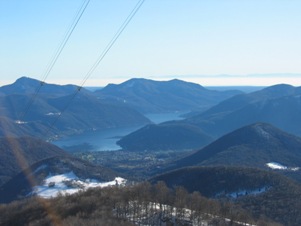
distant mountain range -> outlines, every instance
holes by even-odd
[[[185,122],[189,124],[194,124],[200,126],[204,131],[213,136],[218,137],[238,128],[252,123],[261,122],[267,122],[286,131],[297,135],[301,135],[301,87],[294,87],[289,85],[281,84],[279,85],[271,86],[261,90],[247,94],[238,95],[228,99],[216,105],[210,109],[196,116],[186,119]]]
[[[90,130],[137,125],[146,125],[140,129],[120,139],[118,143],[124,150],[148,153],[155,151],[176,150],[193,149],[193,152],[185,152],[182,159],[167,161],[165,166],[160,168],[155,163],[153,168],[145,168],[161,174],[149,179],[153,183],[163,180],[170,188],[182,186],[190,192],[198,191],[205,196],[216,199],[232,201],[236,207],[250,210],[257,217],[264,215],[278,222],[290,225],[300,225],[301,221],[300,206],[301,187],[297,182],[301,182],[301,138],[295,135],[301,135],[301,88],[282,84],[265,88],[255,92],[244,94],[238,91],[217,92],[207,90],[199,85],[176,80],[161,82],[143,79],[133,79],[119,85],[110,85],[99,91],[93,92],[83,89],[76,95],[78,88],[72,85],[64,86],[45,84],[33,79],[23,77],[11,85],[0,87],[0,137],[0,185],[0,202],[8,202],[34,194],[33,188],[44,183],[45,179],[57,174],[65,174],[76,175],[82,181],[62,181],[65,187],[78,189],[93,179],[103,181],[114,180],[117,175],[114,171],[101,166],[97,166],[72,156],[61,149],[40,139],[22,135],[33,135],[45,139],[44,135],[50,128],[52,138],[56,135],[66,136]],[[141,113],[151,113],[182,111],[202,111],[197,115],[181,120],[154,124]],[[33,97],[34,101],[27,112],[25,108]],[[42,185],[47,189],[51,188],[55,182]],[[36,88],[41,88],[39,95],[35,96]],[[58,118],[57,124],[52,123]],[[153,158],[150,154],[147,158]],[[284,175],[291,177],[294,181]]]
[[[75,85],[61,85],[51,84],[45,83],[41,81],[27,77],[21,77],[18,79],[12,84],[7,85],[0,87],[0,96],[3,95],[20,94],[24,95],[25,94],[33,94],[37,92],[38,89],[39,91],[39,95],[45,95],[53,97],[69,95],[76,91],[79,87]],[[82,87],[81,92],[83,92],[88,93],[89,91]]]
[[[197,115],[181,120],[177,121],[183,128],[185,124],[187,125],[199,127],[208,137],[218,138],[236,129],[253,123],[262,122],[271,124],[287,132],[301,136],[301,87],[296,87],[281,84],[273,86],[254,92],[246,94],[240,94],[223,101],[209,109]],[[173,134],[172,133],[174,125],[174,121],[164,123],[164,129],[157,125],[156,134],[162,134],[169,130],[170,136],[169,141],[176,141],[179,137],[181,133]],[[155,134],[151,134],[147,129],[142,129],[134,132],[136,137],[142,137],[146,143],[148,139],[157,143],[157,146],[160,146],[160,140],[154,140]],[[182,137],[182,142],[184,143],[190,139],[189,137]],[[129,140],[126,135],[122,140]],[[126,144],[128,148],[131,144]],[[132,136],[130,133],[128,136]]]
[[[14,83],[0,88],[0,93],[4,94],[0,98],[0,121],[3,126],[0,127],[0,136],[14,136],[31,135],[45,138],[47,131],[49,132],[48,136],[55,136],[53,135],[63,136],[80,133],[91,130],[138,125],[144,125],[151,122],[141,114],[134,110],[125,106],[119,106],[112,104],[104,103],[89,91],[83,89],[76,95],[77,87],[72,85],[63,86],[47,84],[42,86],[40,91],[37,96],[35,91],[40,85],[39,81],[32,79],[22,77]]]
[[[102,89],[94,92],[95,94],[104,101],[111,103],[115,103],[133,108],[142,113],[152,113],[173,112],[177,111],[184,112],[195,110],[204,110],[224,100],[243,92],[237,90],[217,91],[207,89],[198,84],[183,81],[175,79],[168,81],[157,81],[146,79],[140,79],[134,78],[118,85],[114,84],[108,85]]]
[[[78,92],[79,88],[74,85],[61,85],[49,84],[33,79],[26,77],[21,77],[15,83],[0,87],[0,122],[2,126],[0,128],[0,136],[18,136],[29,135],[44,138],[53,138],[75,134],[79,134],[91,130],[130,126],[143,126],[151,122],[138,111],[145,113],[155,112],[155,113],[196,110],[202,111],[224,100],[237,94],[241,94],[241,91],[215,91],[206,89],[198,84],[190,83],[179,80],[174,80],[162,82],[144,79],[132,79],[119,85],[109,85],[98,91],[92,92],[83,88]],[[196,146],[205,145],[207,141],[197,142]],[[206,140],[210,135],[204,135],[203,139]],[[200,135],[201,131],[197,131],[196,137]]]

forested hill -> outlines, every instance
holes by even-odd
[[[189,226],[196,225],[221,225],[226,226],[255,224],[255,225],[278,226],[279,224],[274,221],[268,220],[263,216],[258,219],[253,217],[246,211],[228,202],[219,203],[217,200],[211,200],[204,197],[197,192],[190,194],[182,187],[178,187],[174,189],[169,189],[163,182],[159,182],[153,185],[147,182],[141,183],[126,187],[118,187],[116,186],[104,188],[90,189],[88,191],[66,196],[60,196],[54,199],[49,199],[43,200],[36,198],[32,198],[23,201],[19,201],[6,205],[0,205],[1,216],[0,221],[1,225],[53,225],[53,218],[64,225],[83,225],[87,226],[98,225],[118,225],[122,226],[137,225],[185,225]]]
[[[155,183],[159,181],[163,181],[171,188],[178,186],[182,186],[190,192],[197,191],[208,197],[224,200],[228,200],[237,205],[237,208],[241,207],[252,212],[254,217],[264,216],[286,225],[292,225],[296,226],[301,225],[301,215],[299,210],[301,207],[301,200],[298,198],[301,194],[301,186],[290,179],[286,177],[276,173],[257,169],[237,167],[189,167],[173,171],[156,177],[151,179],[151,182]]]
[[[263,123],[255,123],[236,130],[220,138],[202,149],[187,157],[176,162],[174,166],[178,168],[183,166],[204,165],[230,165],[267,168],[266,164],[270,162],[276,162],[291,167],[297,167],[301,166],[301,138],[295,136],[287,133],[269,124]]]
[[[146,126],[120,139],[117,144],[121,146],[123,150],[134,151],[138,151],[147,150],[151,151],[162,150],[172,150],[193,149],[197,149],[203,147],[213,141],[213,138],[203,132],[200,128],[196,126],[174,122],[172,123],[168,123],[167,125],[163,123],[158,125],[152,124]]]
[[[42,140],[30,137],[11,138],[5,137],[7,138],[0,138],[0,203],[5,202],[9,202],[30,196],[32,193],[35,186],[40,186],[44,183],[45,179],[51,176],[66,174],[72,174],[80,180],[84,181],[93,179],[101,182],[112,181],[119,176],[117,173],[112,170],[102,166],[93,164],[84,160],[79,159],[64,151],[58,147]],[[47,190],[46,186],[43,190]]]
[[[77,177],[77,180],[73,180],[73,188],[72,186],[72,182],[65,182],[65,188],[60,188],[61,184],[52,190],[47,185],[43,187],[42,194],[53,194],[55,197],[55,190],[63,192],[67,189],[77,189],[82,188],[83,191],[85,186],[90,186],[89,183],[93,181],[103,182],[112,181],[119,176],[117,173],[110,169],[99,165],[95,165],[88,162],[69,155],[58,155],[60,156],[51,157],[34,163],[14,176],[0,187],[0,203],[8,203],[17,200],[26,198],[34,194],[35,186],[43,186],[46,180],[51,176],[61,177],[62,175],[71,174]],[[64,181],[68,181],[67,177]]]

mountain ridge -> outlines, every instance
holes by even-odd
[[[6,95],[0,95],[0,116],[4,126],[0,128],[0,134],[4,135],[17,136],[28,135],[40,137],[46,139],[51,138],[52,140],[56,136],[64,136],[81,133],[92,130],[116,127],[120,127],[138,125],[146,125],[151,121],[138,112],[125,106],[119,106],[109,103],[105,103],[91,92],[81,89],[79,93],[76,86],[71,85],[67,86],[52,85],[44,84],[40,91],[45,87],[50,87],[49,91],[51,94],[44,93],[37,95],[31,91],[36,90],[36,85],[41,82],[28,78],[20,78],[16,83],[5,87],[12,88],[16,88],[16,84],[21,87],[24,83],[25,90],[17,91],[16,93],[12,92]],[[49,137],[44,138],[47,130]],[[53,123],[59,119],[59,123]],[[71,88],[72,92],[69,92]]]
[[[286,131],[297,135],[301,135],[301,130],[299,129],[298,118],[299,114],[295,112],[301,112],[301,105],[300,101],[301,87],[294,87],[290,85],[281,84],[268,87],[258,91],[246,94],[241,94],[228,99],[214,106],[208,110],[203,112],[198,115],[185,119],[184,122],[198,125],[203,128],[204,131],[213,136],[218,137],[237,128],[253,123],[259,122],[260,121],[272,124]],[[294,123],[292,120],[294,117]]]
[[[37,92],[41,95],[61,96],[70,94],[75,92],[78,90],[78,86],[70,84],[66,85],[49,84],[49,83],[44,82],[28,77],[23,76],[23,77],[18,78],[14,83],[0,87],[0,94],[4,95],[17,94],[34,94]],[[81,92],[89,93],[91,91],[89,91],[82,87]]]
[[[289,85],[281,84],[265,88],[262,90],[246,94],[240,94],[223,101],[207,110],[193,116],[181,120],[176,121],[184,126],[184,125],[197,126],[207,135],[216,139],[234,130],[253,123],[262,122],[271,124],[289,133],[299,136],[301,136],[301,87],[294,87]],[[135,133],[138,136],[145,137],[146,141],[148,134],[144,134],[144,130],[140,130],[140,134]],[[170,123],[170,129],[172,129],[173,121],[164,122],[165,130]],[[164,131],[156,131],[159,133]],[[151,135],[149,139],[153,138]],[[124,137],[125,140],[128,137]]]
[[[94,92],[96,95],[103,99],[132,107],[137,110],[143,113],[150,113],[182,111],[184,112],[189,110],[198,109],[206,109],[224,99],[242,92],[237,90],[221,91],[215,91],[207,89],[200,85],[195,83],[187,82],[178,79],[174,79],[169,81],[158,81],[147,79],[134,78],[117,85],[115,84],[110,84],[102,89]]]
[[[264,169],[268,169],[266,164],[270,162],[275,162],[292,167],[301,167],[301,138],[285,132],[267,123],[256,123],[238,129],[225,135],[203,148],[189,156],[188,156],[173,163],[169,170],[183,167],[200,165],[207,166],[217,165],[230,166],[252,167]],[[293,173],[300,175],[299,170]]]

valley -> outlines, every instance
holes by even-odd
[[[166,151],[154,151],[150,152],[144,151],[138,152],[118,151],[114,151],[80,152],[76,152],[72,154],[79,158],[90,162],[97,165],[101,165],[111,169],[117,172],[122,176],[134,181],[141,181],[145,180],[154,175],[161,172],[165,167],[174,161],[190,155],[194,151],[188,150],[176,151],[172,150]]]
[[[64,1],[11,0],[1,1],[0,75],[0,226],[301,226],[301,67],[300,60],[301,44],[301,1],[259,1],[135,0],[99,1],[84,0]]]
[[[107,151],[118,150],[122,148],[116,143],[120,138],[133,132],[139,129],[144,126],[143,123],[142,125],[134,126],[113,128],[93,130],[77,135],[69,136],[61,138],[57,140],[52,141],[52,143],[62,148],[67,151],[71,152],[84,151]],[[187,112],[174,112],[170,113],[154,113],[143,115],[147,118],[154,123],[161,123],[166,121],[182,119],[181,115]]]
[[[75,87],[45,84],[46,90],[35,101],[22,120],[18,117],[24,113],[21,102],[28,102],[38,81],[22,77],[12,84],[0,88],[1,119],[0,162],[0,209],[5,212],[6,217],[4,222],[13,222],[15,217],[14,212],[10,214],[8,210],[14,205],[22,205],[30,209],[25,202],[35,203],[37,199],[59,206],[68,199],[78,201],[81,209],[91,219],[103,218],[103,215],[89,210],[91,203],[84,203],[86,198],[100,200],[97,207],[107,214],[112,222],[139,223],[151,222],[150,225],[159,225],[163,222],[177,222],[184,225],[197,225],[201,222],[210,225],[299,225],[301,221],[301,214],[294,212],[301,204],[298,198],[301,193],[301,140],[299,136],[300,100],[301,88],[283,84],[267,87],[250,89],[243,87],[250,92],[219,88],[223,91],[208,90],[202,86],[178,80],[161,82],[144,79],[132,79],[118,85],[111,85],[95,91],[85,90],[74,99],[68,109],[64,110],[64,106],[68,101]],[[85,221],[78,211],[70,209],[66,215],[56,214],[67,223],[71,218]],[[103,200],[94,197],[99,193],[114,193],[115,198],[104,196],[113,210],[104,210]],[[145,189],[145,199],[140,199],[141,188]],[[202,202],[208,203],[206,207],[202,206],[202,210],[197,209]],[[49,130],[47,136],[41,132]],[[36,216],[35,221],[40,222],[40,218]],[[151,203],[157,203],[156,209]],[[10,204],[13,200],[18,204]],[[198,202],[194,203],[193,196]]]

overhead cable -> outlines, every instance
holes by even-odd
[[[87,73],[78,87],[78,88],[71,97],[70,99],[62,109],[62,110],[58,116],[57,114],[57,116],[50,126],[45,135],[47,137],[48,134],[58,120],[70,105],[73,100],[80,91],[86,82],[91,76],[100,63],[104,58],[123,32],[131,21],[141,7],[145,1],[146,0],[139,0],[133,9],[124,21],[117,31],[113,37],[101,53],[97,59]]]
[[[32,105],[33,104],[46,80],[53,68],[62,52],[70,38],[73,32],[78,24],[88,5],[90,1],[91,0],[84,0],[82,4],[79,8],[68,29],[66,32],[64,37],[62,41],[59,45],[53,56],[50,61],[45,71],[41,80],[40,79],[40,84],[36,89],[34,94],[29,101],[24,109],[19,115],[19,120],[21,121],[24,119]]]
[[[106,55],[115,43],[119,37],[125,29],[135,15],[141,7],[145,0],[139,0],[138,2],[128,16],[123,23],[119,28],[113,37],[102,52],[97,59],[88,72],[82,81],[80,85],[80,87],[83,87],[86,82],[95,70]]]

